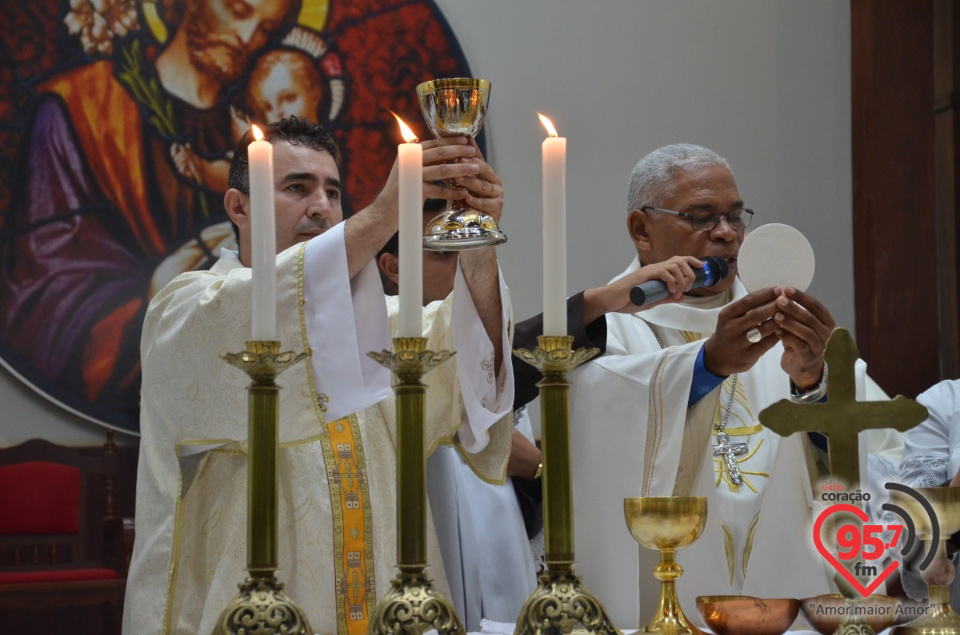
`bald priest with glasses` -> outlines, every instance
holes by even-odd
[[[606,314],[606,353],[571,372],[571,437],[573,457],[576,554],[584,584],[604,602],[615,623],[625,628],[638,626],[637,599],[641,594],[656,606],[657,582],[650,573],[658,554],[639,548],[623,522],[623,498],[638,496],[700,495],[708,498],[708,524],[698,542],[676,554],[685,571],[677,589],[688,617],[699,622],[694,608],[696,595],[744,594],[765,597],[806,597],[831,592],[832,569],[810,549],[813,495],[807,459],[815,455],[807,434],[781,438],[758,423],[759,411],[782,398],[814,403],[826,397],[827,372],[822,354],[835,324],[830,312],[815,298],[797,289],[771,287],[748,294],[736,276],[738,252],[755,213],[745,206],[727,161],[712,151],[696,145],[681,144],[662,147],[639,160],[631,175],[626,224],[637,253],[623,277],[644,266],[683,256],[722,258],[730,271],[717,285],[698,288],[644,311]],[[641,616],[645,622],[654,610],[644,608]],[[859,368],[859,385],[863,387],[864,369]]]

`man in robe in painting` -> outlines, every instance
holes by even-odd
[[[225,90],[238,81],[251,57],[275,36],[289,28],[299,8],[298,0],[248,0],[240,4],[221,0],[187,0],[175,29],[155,60],[149,60],[138,39],[131,40],[118,59],[93,62],[53,76],[40,85],[31,132],[27,135],[26,179],[11,209],[7,227],[11,237],[0,253],[0,330],[17,336],[8,338],[16,366],[30,383],[56,386],[65,403],[112,424],[130,427],[137,421],[140,370],[137,349],[144,312],[150,297],[178,273],[210,264],[222,245],[233,241],[229,225],[222,222],[221,193],[181,174],[168,154],[172,141],[190,139],[194,150],[203,155],[220,155],[235,145]]]

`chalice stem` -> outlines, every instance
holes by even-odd
[[[660,598],[656,613],[642,632],[646,633],[667,634],[701,634],[702,632],[689,624],[680,606],[676,591],[675,581],[682,575],[683,569],[675,560],[675,551],[671,549],[660,550],[660,561],[653,571],[654,576],[661,581]]]

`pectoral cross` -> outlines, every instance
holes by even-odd
[[[724,456],[732,482],[737,485],[742,484],[742,477],[736,457],[748,452],[748,445],[745,443],[730,443],[728,433],[720,431],[716,435],[718,443],[713,446],[713,456]]]
[[[773,404],[760,412],[759,419],[763,425],[785,438],[796,432],[821,432],[828,437],[830,474],[850,487],[859,482],[859,468],[858,435],[861,430],[890,428],[903,432],[912,428],[927,418],[927,409],[915,401],[899,395],[888,401],[857,402],[856,398],[854,365],[858,357],[858,350],[848,331],[839,327],[832,333],[824,354],[829,369],[827,401],[823,403],[799,404],[785,399]]]

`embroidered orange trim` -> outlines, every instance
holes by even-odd
[[[369,599],[375,595],[372,576],[367,576],[367,537],[370,530],[368,516],[365,511],[369,509],[366,469],[358,453],[358,432],[347,417],[327,424],[333,462],[328,462],[327,473],[333,505],[339,504],[341,520],[334,529],[342,534],[335,538],[336,545],[337,575],[336,585],[338,622],[341,630],[345,627],[346,635],[366,635],[369,619]]]

